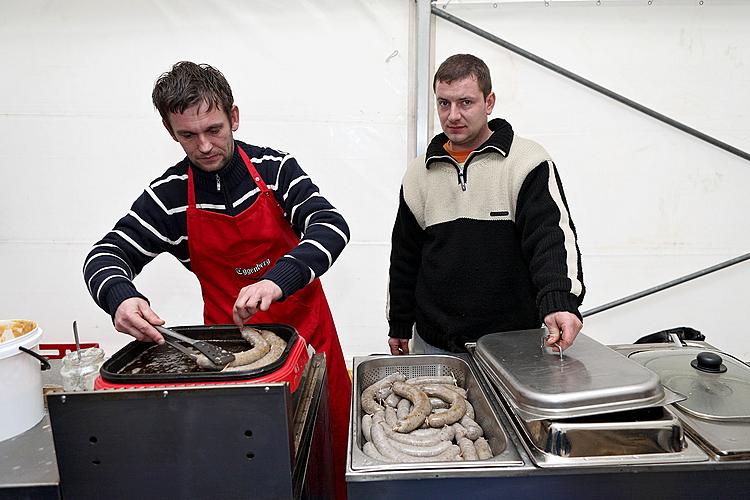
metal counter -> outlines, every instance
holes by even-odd
[[[426,468],[413,470],[357,471],[351,468],[351,455],[347,465],[346,479],[349,498],[360,499],[468,498],[477,499],[541,499],[611,500],[640,498],[679,499],[706,497],[726,499],[747,498],[750,490],[750,461],[719,462],[709,459],[701,462],[577,467],[540,468],[536,466],[526,445],[519,435],[504,401],[472,358],[467,357],[480,386],[491,403],[509,437],[509,444],[514,446],[524,465],[499,468],[481,467],[462,468],[458,467]]]
[[[46,414],[37,425],[27,431],[12,438],[0,442],[0,499],[19,499],[23,498],[46,499],[59,499],[59,478],[49,418]]]

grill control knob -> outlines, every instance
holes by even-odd
[[[727,367],[723,365],[721,356],[713,352],[700,352],[695,359],[691,361],[691,366],[696,369],[704,372],[713,373],[722,373],[727,371]]]

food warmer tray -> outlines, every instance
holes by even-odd
[[[409,356],[383,356],[355,357],[353,367],[353,392],[348,449],[349,453],[348,466],[352,473],[363,471],[400,471],[407,470],[452,469],[457,470],[482,468],[486,469],[522,465],[523,463],[514,446],[509,439],[500,416],[495,412],[477,381],[475,375],[466,360],[456,356],[432,355],[411,355]],[[484,429],[485,437],[489,443],[493,453],[493,458],[482,461],[422,463],[383,463],[372,459],[362,452],[363,440],[360,427],[364,413],[360,404],[361,393],[366,387],[395,372],[399,372],[408,378],[420,376],[434,376],[453,375],[456,379],[457,385],[466,389],[469,402],[474,406],[476,421]]]
[[[497,398],[505,404],[525,449],[536,465],[543,468],[562,467],[619,466],[633,464],[657,464],[699,462],[708,460],[707,456],[683,431],[682,425],[664,402],[685,399],[662,388],[655,374],[588,337],[579,335],[575,345],[565,352],[563,358],[540,347],[540,339],[546,330],[537,329],[488,335],[467,346],[472,357],[498,394]]]

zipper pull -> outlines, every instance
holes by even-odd
[[[221,190],[221,183],[219,174],[217,172],[216,177],[216,184],[217,192],[220,192]]]
[[[462,191],[466,191],[465,173],[466,171],[464,167],[463,173],[462,171],[459,175],[459,179]]]

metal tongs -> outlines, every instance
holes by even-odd
[[[236,356],[222,348],[208,342],[194,339],[178,333],[168,328],[160,326],[154,326],[165,338],[165,342],[189,356],[194,357],[194,354],[175,340],[178,340],[186,343],[207,357],[218,368],[222,368],[234,360]]]
[[[547,335],[542,336],[541,341],[541,349],[543,350],[547,348],[548,347],[552,347],[546,345],[546,341],[549,337],[549,333],[545,334]],[[561,363],[563,360],[563,350],[559,344],[560,343],[555,343],[551,345],[558,348],[559,356]]]

